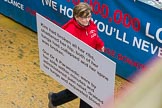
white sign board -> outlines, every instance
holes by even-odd
[[[37,26],[38,40],[39,48],[40,64],[40,68],[47,74],[59,82],[90,105],[95,108],[104,108],[109,101],[113,98],[114,94],[115,73],[116,69],[116,64],[112,61],[103,55],[101,53],[90,47],[61,28],[40,15],[41,14],[37,14],[36,16],[37,20]]]

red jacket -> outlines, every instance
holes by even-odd
[[[65,25],[64,24],[62,28],[70,33],[79,39],[87,44],[93,48],[97,50],[101,50],[101,49],[104,45],[103,41],[100,39],[97,33],[97,28],[95,24],[91,21],[90,20],[90,24],[88,26],[84,27],[80,26],[73,17],[71,20],[69,20]]]

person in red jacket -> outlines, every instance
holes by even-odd
[[[99,37],[97,33],[97,28],[93,21],[89,20],[91,19],[91,13],[89,9],[89,12],[87,11],[88,12],[83,14],[86,14],[82,16],[83,12],[82,14],[80,11],[80,15],[78,12],[74,13],[74,15],[76,14],[79,16],[76,16],[67,22],[62,28],[64,29],[79,39],[93,48],[97,50],[102,51],[104,50],[104,44],[103,42]],[[77,9],[77,5],[74,9],[74,11],[76,7]],[[81,16],[83,17],[80,17]]]
[[[91,47],[99,51],[104,51],[104,43],[99,37],[97,31],[97,27],[91,19],[92,11],[92,10],[91,6],[84,2],[80,2],[79,4],[74,7],[73,12],[73,18],[69,20],[66,24],[62,26],[62,28],[70,33],[74,36],[76,37]],[[67,89],[64,90],[57,93],[50,92],[48,95],[49,101],[49,105],[48,103],[49,108],[55,108],[60,105],[70,101],[77,98],[77,96]],[[92,107],[82,100],[80,100],[80,108],[92,108]]]

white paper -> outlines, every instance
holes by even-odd
[[[116,65],[114,62],[103,55],[101,53],[90,47],[61,28],[48,20],[37,13],[36,17],[37,19],[37,26],[38,40],[39,48],[40,64],[40,68],[47,74],[51,76],[51,77],[59,82],[71,91],[93,107],[96,108],[105,108],[112,98],[113,99],[114,94],[115,74],[116,69]]]

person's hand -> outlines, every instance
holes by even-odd
[[[101,49],[101,52],[104,52],[105,48],[104,45]]]

